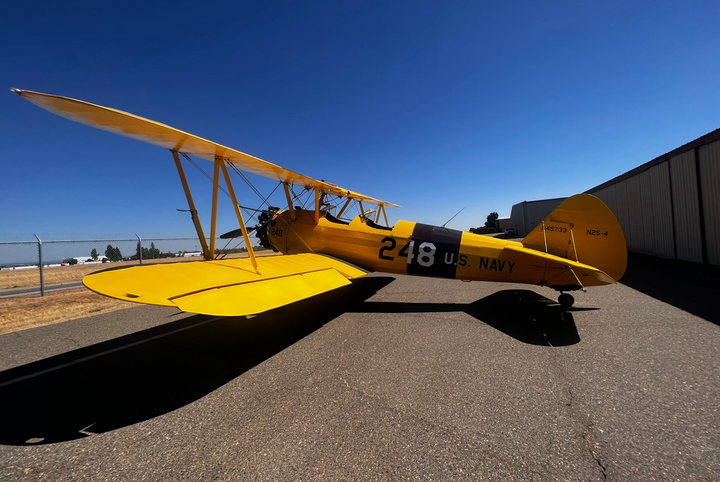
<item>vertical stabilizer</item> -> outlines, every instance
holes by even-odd
[[[525,247],[565,258],[592,266],[603,271],[617,281],[623,276],[627,263],[627,249],[623,231],[611,210],[597,197],[587,194],[579,194],[569,198],[562,203],[529,234],[521,241]]]

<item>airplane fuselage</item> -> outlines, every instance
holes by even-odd
[[[316,223],[314,211],[295,210],[295,221],[289,211],[280,211],[268,228],[268,241],[283,254],[292,254],[312,252],[339,258],[369,271],[466,280],[526,283],[573,289],[580,286],[577,277],[567,267],[567,260],[525,248],[522,243],[469,233],[447,228],[399,220],[393,228],[380,226],[357,215],[349,224],[320,216]]]

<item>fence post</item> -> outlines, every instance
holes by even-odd
[[[141,238],[135,233],[136,236],[138,240],[138,245],[139,247],[138,252],[139,264],[142,265],[142,246],[141,242],[142,242]]]
[[[39,265],[40,279],[40,285],[41,297],[44,297],[44,278],[42,254],[42,242],[40,238],[35,234],[34,235],[38,242]]]

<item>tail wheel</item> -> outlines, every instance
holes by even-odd
[[[574,303],[574,298],[571,294],[563,293],[559,295],[558,302],[561,306],[566,307],[571,307]]]

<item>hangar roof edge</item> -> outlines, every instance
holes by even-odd
[[[720,139],[720,128],[719,128],[679,147],[618,176],[588,190],[584,193],[593,193],[607,187],[627,179],[670,159],[675,156],[687,151],[715,141]]]
[[[541,203],[553,201],[559,201],[561,202],[568,198],[566,197],[559,197],[557,198],[551,198],[543,199],[528,201],[523,201],[515,204],[512,206],[524,204]]]

